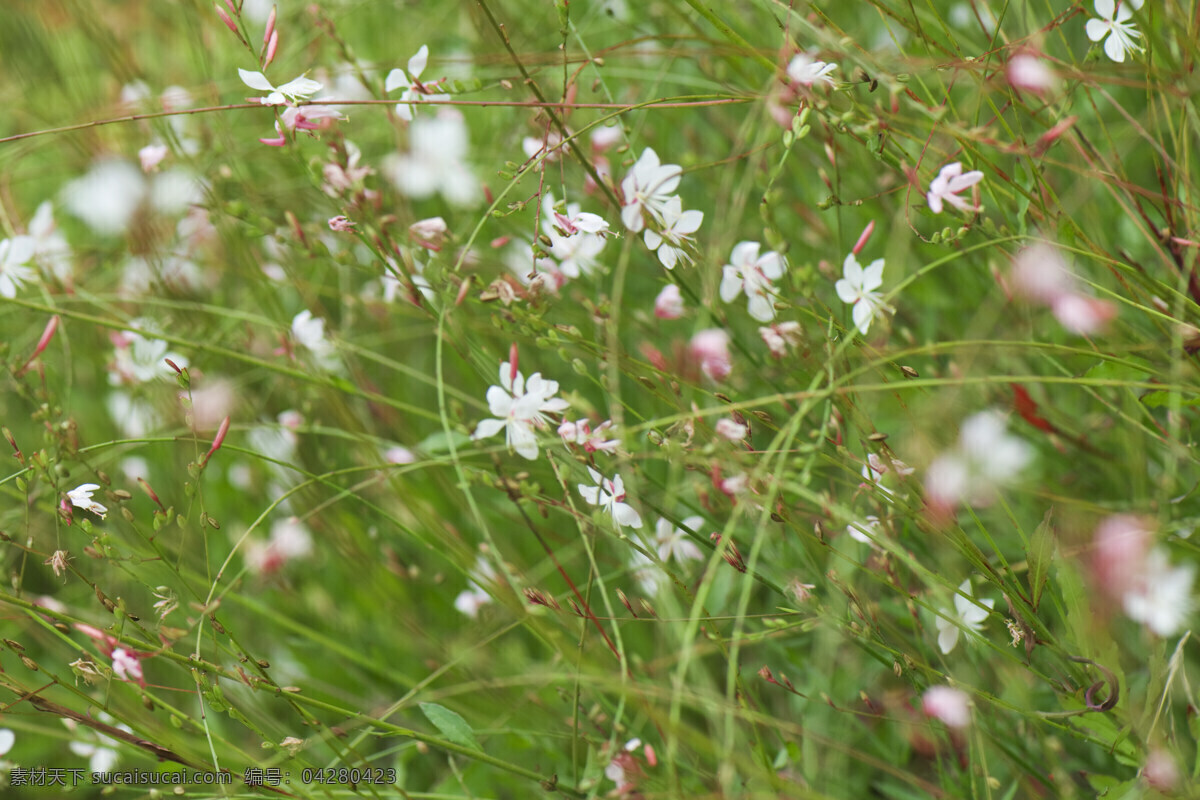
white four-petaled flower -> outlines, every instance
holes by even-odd
[[[579,494],[590,504],[600,506],[612,516],[617,525],[638,528],[642,527],[642,519],[636,510],[624,501],[626,497],[622,478],[618,473],[610,480],[594,469],[588,466],[588,471],[595,485],[578,484]]]
[[[644,242],[650,250],[657,251],[660,262],[669,270],[674,268],[680,259],[689,263],[691,258],[683,248],[683,242],[691,240],[691,234],[695,233],[703,222],[703,213],[696,210],[683,210],[679,196],[672,196],[663,204],[660,230],[645,229]]]
[[[994,605],[994,599],[974,600],[971,591],[971,585],[969,577],[959,587],[954,599],[955,609],[953,613],[946,609],[942,609],[942,615],[936,618],[936,627],[938,631],[938,644],[942,654],[949,654],[957,644],[961,627],[973,631],[979,631]]]
[[[621,186],[623,197],[622,220],[628,230],[635,233],[643,231],[645,224],[642,212],[648,212],[655,221],[662,222],[666,204],[678,186],[682,173],[681,166],[672,164],[662,165],[654,149],[646,148],[643,153],[622,182]]]
[[[552,397],[558,390],[558,382],[543,379],[539,373],[535,373],[526,381],[522,373],[514,370],[509,362],[501,362],[499,373],[500,385],[491,385],[486,394],[490,412],[497,418],[480,421],[473,435],[474,439],[489,438],[504,428],[508,447],[527,459],[532,460],[538,457],[538,445],[534,428],[544,428],[547,424],[547,414],[559,414],[570,406],[564,399]]]
[[[427,45],[423,45],[408,62],[407,71],[396,68],[389,72],[385,84],[385,90],[389,93],[400,88],[405,89],[395,109],[397,116],[406,121],[412,121],[415,108],[411,102],[420,98],[421,92],[418,87],[419,79],[427,64],[429,52]]]
[[[36,251],[36,242],[32,237],[23,235],[0,241],[0,295],[9,298],[15,297],[17,289],[26,281],[32,280],[35,273],[27,264],[33,259]]]
[[[833,86],[833,80],[830,73],[837,68],[836,64],[829,63],[818,60],[808,53],[799,53],[790,60],[787,69],[787,73],[792,82],[808,86],[820,81]]]
[[[108,508],[92,499],[92,493],[101,488],[98,484],[88,483],[79,486],[67,493],[67,497],[73,506],[89,511],[102,519],[106,517]]]
[[[839,297],[843,302],[852,304],[852,315],[854,323],[862,334],[866,335],[873,319],[891,310],[877,290],[882,286],[882,273],[885,263],[883,259],[877,259],[864,269],[858,262],[854,253],[850,253],[844,261],[844,277],[836,282],[835,289]]]
[[[705,521],[701,516],[691,516],[682,520],[682,527],[677,527],[669,519],[661,518],[655,524],[655,542],[660,560],[667,562],[673,558],[678,562],[703,559],[703,553],[686,531],[699,532]]]
[[[264,105],[283,105],[290,101],[295,102],[306,99],[313,94],[322,89],[323,85],[302,75],[281,86],[276,87],[260,72],[247,71],[239,68],[238,73],[244,83],[251,88],[270,93],[264,98],[259,98],[259,102]]]
[[[786,268],[786,260],[778,252],[770,251],[760,256],[760,244],[752,241],[743,241],[734,246],[730,263],[723,266],[723,276],[719,289],[720,298],[725,302],[731,302],[744,291],[748,299],[748,311],[753,318],[761,322],[768,322],[775,317],[775,292],[773,282],[781,278]]]
[[[980,182],[984,177],[983,172],[975,170],[963,174],[961,162],[954,162],[944,166],[931,183],[927,196],[927,203],[932,212],[939,215],[943,209],[943,201],[962,211],[970,213],[980,210],[957,195],[961,192]]]
[[[1095,0],[1094,7],[1099,18],[1088,20],[1085,27],[1088,38],[1095,43],[1106,37],[1104,48],[1106,55],[1115,62],[1123,62],[1127,52],[1141,53],[1142,47],[1135,41],[1142,35],[1129,21],[1133,15],[1133,11],[1142,7],[1144,0],[1120,0],[1119,8],[1113,0]]]

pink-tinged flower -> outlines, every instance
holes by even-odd
[[[142,688],[146,686],[141,665],[136,653],[122,648],[117,648],[112,651],[112,665],[114,673],[120,679],[138,683]]]
[[[386,461],[391,464],[404,465],[415,463],[418,459],[417,455],[411,450],[402,446],[393,446],[386,449],[383,454]]]
[[[1054,71],[1040,58],[1030,53],[1021,53],[1012,57],[1009,61],[1006,68],[1006,76],[1010,85],[1017,89],[1038,94],[1046,94],[1057,88],[1059,81]]]
[[[767,327],[761,327],[757,330],[774,358],[782,358],[786,353],[788,346],[795,347],[799,345],[801,340],[801,328],[798,322],[791,321],[771,325]]]
[[[703,373],[713,381],[722,381],[732,372],[732,366],[729,348],[729,335],[722,329],[707,329],[697,332],[688,345],[688,352],[691,358],[698,363]]]
[[[36,241],[31,236],[17,236],[10,239],[0,240],[0,295],[9,298],[15,297],[17,290],[24,282],[32,280],[35,274],[28,264],[34,257],[36,250]]]
[[[660,518],[655,524],[655,543],[660,560],[667,562],[673,558],[678,562],[693,560],[703,560],[702,552],[689,535],[687,529],[697,534],[705,523],[701,516],[690,516],[682,520],[682,526],[678,527],[665,518]]]
[[[327,122],[334,120],[343,120],[347,118],[337,109],[329,105],[310,104],[302,106],[286,108],[280,116],[283,126],[289,130],[317,130],[328,126]]]
[[[279,87],[275,87],[261,72],[253,72],[238,68],[238,73],[244,83],[251,88],[270,93],[265,97],[256,100],[263,105],[282,105],[308,99],[309,96],[322,89],[322,84],[318,82],[307,78],[303,75]]]
[[[646,229],[644,235],[645,244],[651,251],[656,251],[660,261],[668,270],[673,269],[680,260],[690,264],[691,258],[683,247],[684,243],[692,240],[691,234],[695,233],[703,222],[703,213],[695,210],[684,211],[679,196],[671,196],[662,206],[661,226],[658,230]]]
[[[309,557],[313,550],[312,536],[307,526],[295,516],[275,521],[272,525],[269,537],[266,542],[252,541],[247,546],[244,558],[248,568],[262,575],[268,575],[281,569],[290,561]]]
[[[322,188],[325,193],[332,197],[361,188],[364,180],[375,171],[369,166],[358,166],[361,159],[361,152],[357,146],[347,140],[345,144],[346,158],[346,164],[330,163],[323,165],[322,171],[325,182]]]
[[[993,501],[999,488],[1014,479],[1032,460],[1034,452],[1031,446],[1023,440],[1007,433],[1005,416],[997,411],[985,411],[976,414],[964,421],[956,447],[938,457],[930,466],[926,474],[925,487],[929,503],[939,510],[950,510],[963,501],[979,506],[988,505]]]
[[[564,399],[552,397],[558,392],[558,382],[543,379],[540,373],[533,374],[527,382],[514,363],[501,362],[499,370],[500,385],[491,385],[486,394],[490,411],[496,419],[481,420],[472,437],[476,440],[492,436],[505,429],[507,446],[526,459],[533,460],[538,457],[538,443],[534,429],[546,428],[549,414],[559,414],[570,406]]]
[[[343,215],[339,215],[328,219],[328,225],[331,230],[337,232],[353,232],[356,226],[356,224]]]
[[[646,148],[621,184],[624,205],[622,209],[622,220],[627,229],[637,234],[645,228],[644,213],[649,213],[653,220],[661,223],[665,206],[679,185],[683,169],[678,165],[662,165],[654,149]]]
[[[745,439],[749,431],[748,426],[737,422],[730,418],[722,418],[716,422],[715,429],[717,434],[731,441],[737,442]]]
[[[976,170],[964,173],[961,162],[953,162],[943,167],[931,183],[927,196],[927,203],[932,212],[939,215],[943,209],[943,201],[962,211],[970,213],[977,212],[979,208],[969,204],[962,198],[957,195],[984,179],[983,172]]]
[[[1153,542],[1153,527],[1150,521],[1131,514],[1115,514],[1105,518],[1095,530],[1091,559],[1091,567],[1095,584],[1113,599],[1119,600],[1141,584],[1147,555]]]
[[[452,109],[443,109],[435,117],[425,116],[415,119],[409,127],[410,152],[403,154],[390,154],[384,160],[381,171],[403,194],[416,199],[424,199],[439,193],[452,205],[466,207],[475,203],[480,195],[479,183],[466,164],[469,147],[469,133],[462,114]]]
[[[624,501],[626,497],[622,478],[618,473],[610,480],[594,469],[588,466],[588,471],[595,485],[577,484],[578,491],[585,501],[592,505],[598,505],[611,515],[616,525],[637,528],[642,528],[642,519],[636,510]]]
[[[550,130],[543,136],[527,136],[522,138],[522,149],[527,158],[533,158],[545,151],[545,161],[555,161],[561,156],[561,146],[564,140],[561,134],[556,131]]]
[[[853,522],[846,527],[846,533],[853,539],[875,548],[875,539],[881,535],[880,531],[882,523],[878,516],[868,515],[862,520]]]
[[[1095,0],[1094,7],[1099,18],[1088,20],[1084,28],[1089,39],[1095,43],[1108,36],[1104,44],[1104,51],[1111,60],[1119,63],[1124,61],[1127,52],[1142,53],[1142,47],[1135,41],[1141,37],[1140,32],[1130,23],[1134,10],[1141,9],[1145,0],[1119,0],[1119,8],[1114,0]]]
[[[677,319],[683,315],[685,308],[679,287],[675,284],[667,284],[655,299],[654,313],[657,318],[667,320]]]
[[[1196,570],[1190,565],[1173,567],[1170,562],[1168,552],[1162,547],[1152,549],[1142,564],[1141,575],[1136,585],[1124,595],[1123,605],[1127,615],[1135,621],[1141,623],[1154,634],[1161,637],[1170,637],[1185,627],[1194,605],[1192,590]]]
[[[1018,294],[1031,301],[1049,307],[1060,324],[1070,333],[1086,336],[1099,332],[1116,316],[1117,308],[1113,303],[1095,298],[1084,292],[1079,281],[1056,248],[1042,242],[1020,250],[1014,260],[1012,274],[1013,285]]]
[[[1073,334],[1087,336],[1103,331],[1107,325],[1117,315],[1117,308],[1113,303],[1082,294],[1068,294],[1057,299],[1051,306],[1051,311],[1064,329]]]
[[[790,60],[787,69],[787,75],[795,83],[810,87],[815,83],[823,83],[832,86],[834,82],[830,76],[833,70],[837,69],[837,65],[818,60],[808,53],[799,53]]]
[[[407,64],[407,71],[396,68],[390,71],[385,82],[385,91],[389,93],[403,87],[404,91],[395,109],[397,116],[410,123],[414,117],[415,107],[412,103],[420,98],[422,94],[419,78],[424,71],[428,61],[429,52],[427,45],[422,45],[415,55],[411,57]]]
[[[1181,776],[1177,762],[1170,752],[1154,746],[1150,751],[1142,768],[1141,777],[1148,785],[1159,792],[1168,793],[1173,792],[1179,785]]]
[[[938,632],[938,644],[942,654],[949,654],[957,644],[961,628],[974,632],[980,631],[994,604],[994,598],[977,601],[972,596],[970,579],[968,577],[959,587],[954,597],[955,612],[943,608],[935,621]]]
[[[893,310],[884,302],[882,294],[877,291],[882,285],[882,274],[885,264],[884,259],[877,259],[864,269],[857,260],[854,253],[849,253],[844,261],[843,273],[844,277],[835,283],[835,289],[842,302],[852,304],[852,317],[855,325],[862,334],[866,335],[873,320]]]
[[[801,582],[799,578],[794,578],[786,585],[785,590],[792,595],[797,602],[805,602],[813,597],[812,590],[816,588],[815,584],[808,584]]]
[[[760,244],[752,241],[743,241],[734,246],[729,263],[723,266],[723,275],[719,290],[720,297],[726,303],[731,302],[744,292],[748,299],[748,311],[753,318],[761,322],[768,322],[775,317],[775,290],[773,282],[781,278],[787,266],[785,258],[774,250],[760,255]]]
[[[439,216],[421,220],[409,226],[409,234],[420,246],[433,251],[439,251],[448,236],[448,226],[444,219]]]
[[[79,486],[67,493],[67,498],[73,506],[93,513],[101,519],[105,519],[108,508],[92,499],[92,494],[101,488],[98,484],[87,483]]]
[[[164,144],[149,144],[137,151],[141,167],[143,171],[148,173],[156,169],[161,162],[169,153],[169,148]]]
[[[970,698],[964,691],[947,686],[931,686],[922,696],[922,709],[926,715],[940,721],[949,727],[956,728],[966,728],[970,722]]]
[[[615,430],[613,422],[608,420],[600,424],[596,429],[592,430],[588,421],[584,420],[577,422],[565,421],[558,427],[557,431],[567,446],[575,445],[583,448],[586,453],[602,452],[615,453],[620,443],[619,439],[606,440],[604,436]]]

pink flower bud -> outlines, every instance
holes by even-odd
[[[268,18],[264,32],[263,40],[263,44],[267,44],[274,32],[277,13],[277,6],[273,6]]]
[[[235,23],[234,22],[224,9],[214,3],[214,8],[216,12],[229,29],[240,37],[240,33]]]
[[[151,144],[140,149],[138,153],[140,163],[144,172],[148,173],[154,170],[169,152],[169,148],[164,144]]]
[[[1039,94],[1047,93],[1055,89],[1058,84],[1057,75],[1045,64],[1043,60],[1030,53],[1021,53],[1009,60],[1006,70],[1006,76],[1010,85],[1017,89]]]
[[[655,301],[654,313],[657,318],[667,320],[677,319],[683,315],[685,309],[679,288],[676,284],[668,284],[659,294]]]
[[[343,215],[339,215],[329,219],[328,222],[330,229],[336,232],[352,232],[355,228],[356,224]]]
[[[852,249],[853,255],[859,255],[869,239],[874,229],[875,225],[874,220],[871,220],[862,233]]]
[[[264,69],[273,62],[276,52],[279,40],[279,33],[277,30],[272,32],[267,46],[263,64]]]
[[[729,335],[721,329],[706,329],[695,334],[688,346],[688,352],[692,359],[698,362],[703,373],[713,381],[722,381],[731,373],[732,367],[729,349]]]
[[[964,728],[970,723],[970,698],[964,691],[947,686],[932,686],[922,696],[922,707],[925,714],[930,717],[937,719],[952,728]]]

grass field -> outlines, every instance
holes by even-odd
[[[0,782],[5,797],[594,798],[1198,798],[1200,703],[1191,686],[1200,475],[1193,432],[1200,396],[1199,6],[1195,0],[795,0],[476,0],[278,0],[13,0],[0,14],[0,418],[0,564]]]

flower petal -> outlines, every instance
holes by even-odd
[[[238,72],[240,77],[247,86],[260,91],[274,91],[274,87],[264,75],[260,72],[252,72],[238,68]]]
[[[407,70],[410,76],[415,79],[419,77],[423,72],[428,62],[429,51],[427,45],[423,45],[410,60],[407,65]]]

